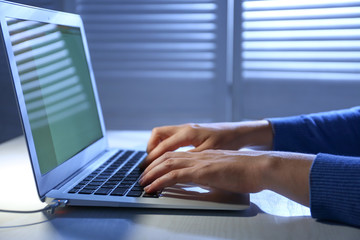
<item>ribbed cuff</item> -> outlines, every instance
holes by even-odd
[[[310,174],[310,206],[312,217],[322,220],[328,220],[337,221],[355,226],[360,227],[360,157],[349,157],[319,153],[317,156],[312,166]]]
[[[299,152],[302,144],[298,143],[303,139],[308,139],[307,132],[304,132],[304,127],[303,129],[304,124],[303,120],[299,115],[294,117],[273,118],[265,119],[271,123],[273,131],[274,138],[273,139],[273,150],[278,151],[292,151]]]

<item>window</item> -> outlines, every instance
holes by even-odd
[[[188,122],[204,122],[253,119],[323,111],[354,106],[360,104],[360,0],[176,0],[66,0],[60,1],[42,0],[36,2],[39,6],[79,13],[83,18],[89,44],[92,61],[106,123],[108,129],[150,129],[155,126]],[[22,3],[31,4],[35,1],[29,0]]]
[[[280,116],[321,111],[358,105],[360,100],[360,0],[314,0],[308,1],[294,0],[290,1],[280,0],[246,1],[235,1],[235,45],[234,78],[235,92],[234,113],[236,119]]]
[[[87,0],[78,0],[73,4],[74,11],[82,16],[85,27],[100,97],[107,127],[111,129],[149,129],[158,125],[197,122],[222,121],[226,120],[227,103],[226,64],[226,24],[227,2],[223,0],[169,0],[165,1],[153,0],[109,0],[105,1]]]

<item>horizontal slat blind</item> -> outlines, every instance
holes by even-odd
[[[11,0],[11,2],[21,3],[22,4],[39,7],[48,9],[59,10],[63,10],[62,7],[62,1],[46,0]]]
[[[213,121],[224,116],[224,101],[225,97],[222,92],[226,85],[225,80],[226,24],[226,1],[218,0],[196,0],[192,1],[178,0],[132,0],[108,0],[104,1],[88,0],[76,0],[76,11],[83,17],[96,77],[107,124],[111,128],[147,128],[162,124],[171,124],[192,121]]]
[[[234,10],[234,85],[233,98],[234,120],[249,119],[295,115],[300,114],[338,109],[358,105],[360,101],[360,43],[360,0],[291,0],[234,0],[235,5]]]
[[[242,54],[243,80],[269,80],[274,79],[278,80],[343,81],[360,81],[360,0],[342,0],[288,1],[279,0],[253,1],[246,0],[242,4],[243,11]]]

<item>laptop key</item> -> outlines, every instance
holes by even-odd
[[[93,177],[89,176],[87,177],[82,181],[86,181],[87,182],[93,179]]]
[[[112,188],[101,188],[99,189],[93,194],[98,195],[107,195],[111,192]]]
[[[104,188],[108,188],[112,189],[116,187],[118,185],[116,184],[105,184],[101,187]]]
[[[80,189],[84,187],[86,185],[81,184],[77,184],[74,188],[76,188]]]
[[[83,189],[78,193],[81,194],[92,194],[94,191],[95,190],[89,189]]]
[[[123,187],[119,187],[115,189],[111,194],[111,195],[116,196],[124,196],[126,192],[128,189],[129,188]]]
[[[141,186],[139,186],[135,185],[131,190],[139,191],[143,191],[143,187]]]
[[[76,193],[81,189],[72,188],[74,189],[72,189],[69,191],[67,192],[70,193]]]
[[[142,195],[143,191],[133,190],[132,190],[125,196],[132,197],[140,197]]]
[[[118,181],[108,180],[105,184],[114,184],[116,185],[120,182]]]
[[[97,186],[90,186],[88,185],[83,188],[84,189],[91,190],[95,190],[99,187]]]
[[[117,177],[115,176],[114,178],[114,176],[110,178],[109,181],[119,182],[124,178],[122,177]]]
[[[103,182],[90,182],[90,184],[89,182],[87,186],[95,186],[99,187],[102,183]]]
[[[157,193],[153,194],[150,194],[146,193],[141,197],[150,198],[159,198],[159,195]]]

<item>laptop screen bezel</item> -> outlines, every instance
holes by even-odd
[[[0,18],[1,28],[9,64],[13,84],[24,131],[37,188],[40,199],[44,200],[45,194],[52,189],[60,184],[96,157],[107,149],[107,142],[105,126],[92,68],[82,19],[79,15],[50,10],[33,7],[4,1],[0,1]],[[6,18],[14,18],[18,19],[36,21],[66,26],[79,28],[81,32],[82,40],[87,61],[95,99],[102,132],[102,137],[60,165],[45,174],[41,173],[33,139],[29,120],[26,109],[24,97],[17,68],[6,22]]]

